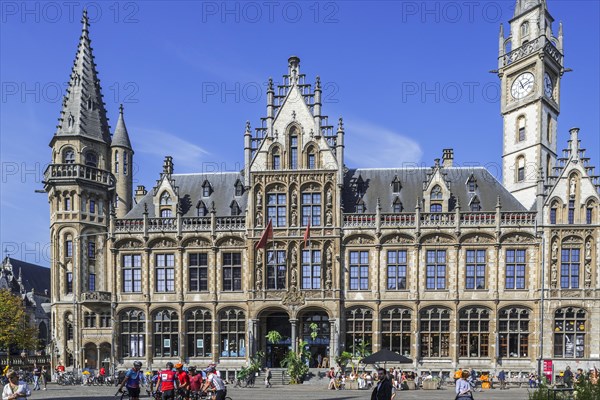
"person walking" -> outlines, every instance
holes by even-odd
[[[502,390],[506,389],[506,382],[505,384],[506,376],[505,372],[503,369],[499,372],[498,377],[498,378],[500,385],[500,390]]]
[[[471,386],[467,380],[469,378],[470,374],[468,370],[463,370],[460,378],[456,382],[455,390],[456,394],[456,400],[472,400],[473,398]]]
[[[573,384],[573,374],[571,370],[570,366],[567,366],[563,376],[563,381],[567,388],[572,388]]]
[[[371,396],[371,400],[390,400],[392,395],[392,384],[390,380],[387,375],[385,368],[379,368],[377,371],[378,376],[378,380],[377,384],[373,390]]]
[[[41,371],[37,364],[34,364],[33,375],[34,385],[33,390],[41,390],[40,385],[40,381]]]
[[[6,375],[8,382],[4,387],[2,396],[2,400],[26,400],[29,395],[30,397],[31,392],[26,382],[20,381],[17,372],[13,370],[9,370]]]
[[[272,378],[272,373],[270,369],[271,368],[267,368],[265,374],[265,387],[267,388],[271,388],[272,386],[271,382],[270,382]]]
[[[47,390],[47,383],[49,375],[49,373],[48,369],[46,365],[45,364],[42,368],[41,373],[41,377],[43,389],[44,391]]]

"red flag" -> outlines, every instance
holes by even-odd
[[[257,249],[265,248],[268,240],[269,238],[273,238],[273,235],[272,220],[269,220],[268,224],[260,239],[257,243],[255,247]]]
[[[304,246],[306,249],[307,245],[307,241],[309,241],[310,237],[310,221],[309,221],[304,234]]]

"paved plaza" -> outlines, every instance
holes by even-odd
[[[321,400],[328,400],[341,399],[345,400],[356,399],[370,399],[371,390],[352,390],[330,391],[318,385],[288,385],[284,386],[278,386],[268,389],[258,387],[241,389],[229,388],[228,395],[234,400],[306,400],[310,399]],[[92,387],[70,386],[65,387],[52,384],[48,386],[48,391],[37,391],[32,393],[31,399],[61,399],[65,398],[78,399],[115,399],[116,387]],[[396,400],[411,400],[415,399],[424,400],[451,400],[455,398],[453,387],[440,390],[428,390],[402,391],[396,396]],[[492,390],[475,393],[474,400],[500,400],[504,399],[519,400],[528,398],[528,391],[524,388],[513,388],[506,390]],[[146,395],[141,399],[149,399]]]

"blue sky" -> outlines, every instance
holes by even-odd
[[[91,37],[111,126],[116,124],[119,102],[124,104],[126,122],[135,152],[135,183],[152,187],[161,169],[164,155],[173,155],[176,173],[242,169],[243,157],[243,131],[247,119],[256,127],[266,112],[265,82],[271,75],[277,83],[286,71],[289,55],[301,57],[301,69],[311,84],[319,74],[324,88],[323,111],[334,125],[340,115],[345,118],[347,164],[351,167],[397,167],[405,163],[431,164],[447,146],[453,148],[458,165],[487,165],[498,180],[502,148],[502,130],[497,75],[488,72],[497,68],[499,25],[513,17],[514,0],[500,1],[423,1],[223,2],[219,1],[73,2],[2,2],[0,41],[1,104],[0,116],[2,169],[0,241],[16,258],[48,266],[49,220],[47,197],[33,191],[42,188],[43,171],[50,158],[49,142],[53,135],[81,29],[80,16],[86,4],[91,18]],[[559,150],[565,147],[570,126],[581,127],[580,136],[594,166],[599,166],[600,152],[600,1],[548,0],[548,7],[556,21],[553,27],[556,34],[559,20],[564,24],[565,66],[575,71],[563,75],[559,124]]]

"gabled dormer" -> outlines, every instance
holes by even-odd
[[[173,162],[171,156],[166,156],[163,165],[163,170],[153,190],[153,200],[155,215],[162,218],[170,218],[175,216],[177,212],[177,206],[179,203],[179,191],[172,176],[173,174]]]
[[[234,193],[236,197],[242,196],[244,193],[244,186],[241,180],[239,179],[237,179],[234,185]]]
[[[213,188],[208,179],[205,179],[201,186],[202,188],[202,197],[206,198],[210,197],[213,192]]]
[[[467,193],[472,194],[476,193],[477,189],[478,189],[477,180],[474,175],[475,174],[470,174],[470,175],[465,184],[466,186]]]
[[[233,200],[230,204],[231,216],[237,216],[241,214],[241,209],[237,201],[235,200]]]
[[[394,178],[391,183],[392,193],[397,194],[399,194],[402,188],[402,184],[397,175],[395,175]]]
[[[439,159],[436,159],[434,165],[428,175],[427,179],[423,185],[423,212],[446,212],[453,211],[450,202],[452,196],[443,168],[440,164]]]
[[[197,204],[196,207],[197,213],[195,214],[199,217],[203,217],[208,215],[208,209],[204,201],[200,200]]]
[[[399,213],[403,211],[403,205],[399,197],[397,196],[396,195],[392,203],[392,211],[395,213]]]

